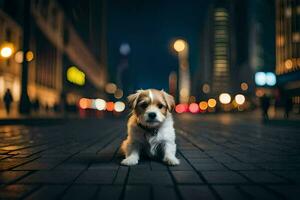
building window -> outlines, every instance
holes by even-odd
[[[8,27],[6,30],[6,36],[5,34],[6,40],[6,41],[11,42],[12,38],[12,33],[10,29]]]

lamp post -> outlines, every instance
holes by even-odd
[[[179,99],[180,103],[188,103],[190,94],[190,74],[189,70],[188,53],[188,46],[187,42],[181,39],[179,39],[175,41],[173,45],[174,50],[178,53],[179,69]]]
[[[19,106],[19,112],[22,114],[29,114],[30,112],[30,102],[27,89],[28,83],[28,63],[27,59],[24,59],[22,64],[22,68],[21,87],[21,94]],[[24,54],[29,51],[30,33],[31,18],[30,15],[31,1],[29,0],[25,0],[24,3],[24,8],[23,29],[23,46]]]

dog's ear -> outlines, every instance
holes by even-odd
[[[160,91],[164,94],[163,95],[165,100],[167,104],[167,107],[170,112],[175,108],[175,101],[173,96],[167,93],[163,90]]]
[[[142,90],[137,90],[136,93],[132,94],[127,97],[129,106],[132,110],[133,109],[135,108],[138,101],[139,95],[144,91]]]

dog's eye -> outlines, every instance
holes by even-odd
[[[140,103],[140,107],[144,109],[147,108],[148,104],[145,102],[141,104]]]
[[[157,105],[159,109],[163,108],[165,106],[163,104],[159,104]]]

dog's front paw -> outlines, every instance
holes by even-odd
[[[130,166],[138,164],[138,159],[134,158],[132,158],[128,157],[128,158],[122,160],[121,164],[123,165]]]
[[[163,160],[165,163],[172,166],[179,165],[180,163],[179,159],[178,159],[175,157],[171,158],[173,157],[165,157]]]

